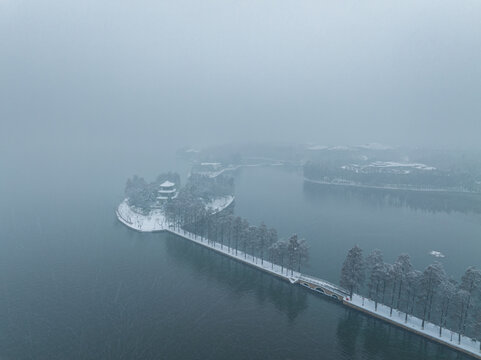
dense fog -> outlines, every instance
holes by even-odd
[[[340,1],[164,1],[24,1],[0,0],[0,91],[1,147],[12,155],[11,149],[21,146],[24,151],[49,155],[72,151],[85,157],[105,156],[110,159],[112,152],[125,150],[142,154],[139,149],[184,145],[199,146],[238,141],[311,142],[329,145],[377,142],[395,145],[479,148],[481,93],[481,3],[477,1]]]
[[[481,29],[481,0],[328,1],[294,0],[0,0],[0,359],[311,359],[412,360],[464,359],[481,354]]]

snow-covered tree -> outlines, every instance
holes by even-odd
[[[401,272],[396,263],[389,266],[389,273],[387,274],[388,280],[391,285],[391,299],[389,304],[390,308],[390,316],[392,316],[393,309],[395,297],[396,295],[396,290],[398,283],[398,281],[397,281],[400,276],[400,272]]]
[[[368,298],[372,298],[373,291],[375,290],[376,286],[379,287],[379,278],[377,277],[378,273],[375,273],[375,268],[379,269],[379,264],[383,264],[383,257],[382,253],[379,249],[375,249],[366,257],[366,266],[367,276],[369,280],[368,285]]]
[[[480,343],[480,353],[481,351],[481,308],[478,308],[473,318],[473,324],[474,336]]]
[[[234,220],[232,228],[234,244],[234,249],[236,257],[237,256],[238,248],[241,237],[242,229],[242,220],[240,217],[236,217]]]
[[[439,337],[443,336],[442,335],[442,329],[446,327],[449,317],[449,313],[451,309],[452,304],[456,295],[457,285],[455,280],[451,279],[444,279],[439,287],[439,291],[442,295],[438,304],[439,323],[438,321],[439,329]]]
[[[365,265],[364,260],[362,254],[362,249],[356,245],[349,250],[345,260],[342,267],[341,274],[340,285],[348,289],[351,299],[354,292],[362,286],[364,280],[365,274]]]
[[[273,244],[271,245],[270,250],[272,253],[273,262],[275,262],[281,266],[281,272],[283,272],[285,263],[285,259],[287,255],[287,242],[286,242],[282,240],[278,240]]]
[[[433,304],[439,285],[445,280],[446,276],[444,269],[441,263],[436,262],[432,264],[427,266],[423,272],[421,279],[420,300],[423,306],[422,319],[422,327],[424,330],[425,319],[430,320]]]
[[[299,242],[298,250],[297,254],[298,260],[298,271],[300,274],[301,269],[301,265],[307,264],[309,259],[309,247],[305,239],[300,239]]]
[[[273,262],[272,251],[270,250],[273,244],[275,244],[278,240],[278,235],[276,229],[271,228],[271,229],[268,230],[268,243],[267,250],[269,254],[269,260],[272,264]]]
[[[481,271],[475,267],[471,266],[465,272],[461,279],[460,288],[468,293],[468,298],[465,310],[464,321],[462,329],[463,333],[467,332],[466,331],[466,327],[467,321],[472,303],[473,295],[480,290],[481,282]]]
[[[288,240],[287,250],[288,258],[288,265],[291,271],[291,275],[293,275],[293,270],[296,264],[298,251],[299,251],[299,240],[297,234],[293,234]]]
[[[248,233],[248,243],[247,245],[250,253],[254,258],[256,255],[256,250],[258,246],[258,239],[259,229],[255,226],[251,226],[247,229]]]
[[[391,284],[392,280],[393,271],[392,269],[393,265],[388,263],[383,263],[383,267],[382,282],[381,299],[380,302],[384,304],[385,304],[385,299],[386,291],[388,288],[389,284]]]
[[[408,314],[414,314],[414,310],[416,302],[416,297],[418,293],[421,282],[422,277],[422,273],[418,270],[413,269],[412,271],[408,273],[406,277],[405,288],[406,289],[405,294],[405,323],[408,319]]]
[[[386,267],[383,261],[379,262],[376,262],[373,266],[370,272],[369,281],[369,286],[370,298],[375,301],[375,311],[377,311],[377,307],[379,300],[379,295],[381,288],[382,283],[385,276],[385,271]]]
[[[413,267],[411,263],[410,258],[408,254],[400,254],[394,264],[394,276],[397,283],[398,288],[397,301],[397,308],[401,307],[400,306],[401,295],[404,290],[406,279],[408,275],[413,269]]]
[[[266,249],[268,241],[268,230],[266,225],[262,222],[258,230],[258,246],[261,260],[261,264],[263,264],[264,256],[264,250]]]
[[[458,333],[458,343],[462,342],[461,341],[461,335],[463,335],[464,324],[466,321],[466,314],[470,296],[468,292],[462,288],[458,287],[454,298],[452,315],[451,315],[455,325],[455,329]]]

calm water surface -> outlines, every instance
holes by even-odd
[[[121,198],[125,179],[135,172],[152,175],[165,169],[175,169],[187,174],[187,166],[166,160],[158,162],[160,169],[153,169],[153,161],[144,161],[137,168],[120,164],[87,163],[79,160],[33,171],[24,169],[4,181],[2,188],[0,254],[0,359],[463,359],[467,358],[445,348],[347,309],[338,304],[231,261],[174,236],[165,234],[141,234],[130,230],[115,221],[114,210]],[[384,250],[386,259],[392,261],[401,251],[410,253],[416,266],[421,268],[434,259],[427,254],[431,250],[439,250],[447,256],[442,261],[451,273],[458,276],[467,265],[478,264],[481,251],[481,217],[475,214],[452,211],[429,200],[418,202],[385,194],[307,186],[298,172],[277,168],[249,168],[235,174],[237,196],[235,212],[255,223],[262,221],[278,229],[281,236],[287,236],[294,232],[307,239],[311,247],[310,266],[304,271],[337,282],[341,265],[347,249],[358,242],[367,252],[376,247]]]

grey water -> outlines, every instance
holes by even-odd
[[[125,159],[118,162],[105,162],[101,159],[65,159],[58,155],[55,162],[32,161],[32,167],[19,168],[15,163],[5,167],[0,205],[0,359],[464,359],[468,357],[346,308],[337,303],[230,260],[172,235],[160,233],[142,234],[126,228],[115,219],[114,210],[121,199],[126,178],[134,173],[149,177],[166,170],[178,170],[185,177],[189,166],[169,156]],[[409,253],[418,269],[435,260],[428,253],[432,250],[440,251],[447,257],[440,259],[451,274],[458,277],[468,265],[480,265],[481,241],[481,215],[475,211],[461,211],[446,200],[428,197],[360,190],[306,185],[298,168],[265,167],[242,169],[235,173],[236,191],[235,213],[254,223],[264,221],[285,237],[295,232],[308,241],[311,249],[310,265],[303,272],[336,282],[347,249],[357,243],[367,252],[375,248],[383,250],[387,260],[392,261],[401,252]]]

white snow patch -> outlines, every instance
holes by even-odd
[[[162,187],[170,187],[175,186],[175,183],[171,182],[167,180],[168,181],[165,181],[161,184],[159,185]]]
[[[169,229],[172,225],[166,218],[162,210],[163,209],[153,209],[147,214],[142,214],[140,211],[129,205],[126,198],[119,206],[116,211],[117,217],[122,223],[131,228],[143,232],[152,232],[161,231]],[[206,208],[210,208],[216,214],[231,205],[235,198],[232,195],[228,196],[217,198],[207,204],[206,203]]]
[[[429,254],[435,257],[440,258],[444,258],[445,256],[444,254],[438,251],[433,250],[429,252]]]
[[[217,162],[203,162],[202,161],[201,166],[207,166],[220,167],[221,165],[221,163]]]
[[[213,200],[206,204],[206,209],[209,209],[216,213],[221,211],[228,207],[234,200],[234,196],[230,195],[228,196],[220,197]]]
[[[164,215],[163,211],[160,209],[156,209],[152,210],[149,214],[145,215],[128,205],[127,200],[124,200],[119,206],[116,212],[118,219],[123,223],[129,227],[136,230],[143,232],[149,232],[160,231],[168,229],[171,224],[167,220]]]

